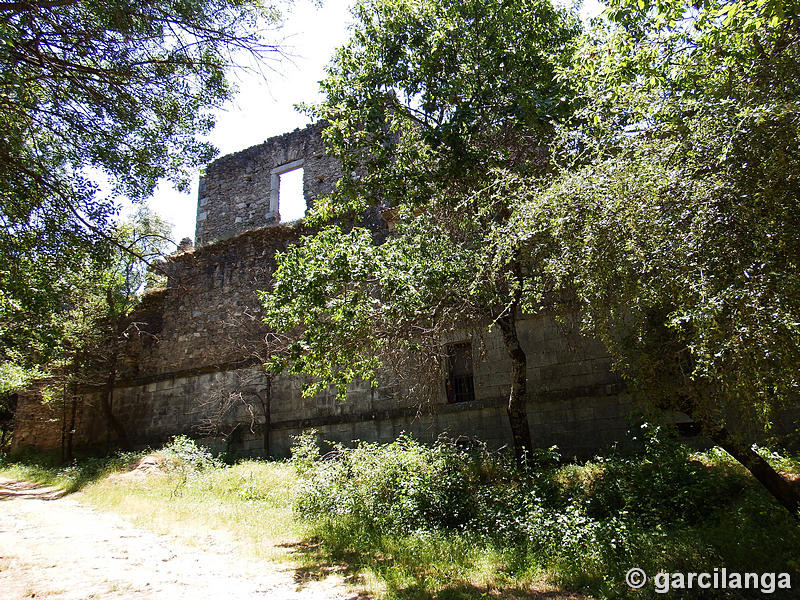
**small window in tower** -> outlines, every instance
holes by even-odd
[[[284,223],[298,220],[304,217],[306,212],[306,202],[303,191],[303,168],[301,167],[278,174],[278,211],[280,218],[280,222]]]
[[[447,345],[447,364],[446,395],[449,403],[462,402],[474,400],[473,364],[472,357],[472,345],[470,341],[457,343]]]

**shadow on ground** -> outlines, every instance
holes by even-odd
[[[38,499],[47,501],[57,499],[63,497],[66,492],[57,488],[45,486],[26,481],[18,481],[4,478],[0,478],[0,501],[19,499]]]
[[[392,559],[383,557],[371,557],[367,559],[355,552],[337,552],[335,556],[325,550],[320,543],[305,540],[298,543],[282,544],[303,565],[295,570],[294,578],[299,587],[311,581],[320,581],[331,575],[339,575],[349,584],[355,587],[363,586],[364,582],[360,573],[365,567],[387,565]],[[582,594],[550,589],[530,589],[515,587],[480,586],[461,581],[455,581],[444,588],[431,590],[420,584],[414,584],[403,587],[393,586],[389,581],[386,586],[390,596],[406,600],[485,600],[489,599],[506,600],[591,600],[591,598]],[[363,592],[354,596],[352,600],[367,600],[373,597]]]
[[[0,481],[16,481],[19,489],[3,491],[7,495],[17,492],[30,493],[33,488],[42,488],[50,486],[61,489],[63,495],[68,495],[79,491],[115,471],[127,471],[136,469],[145,457],[145,451],[111,455],[79,454],[73,461],[66,463],[62,460],[59,451],[45,451],[39,452],[25,451],[9,456],[0,456],[0,471],[12,479],[0,477]]]

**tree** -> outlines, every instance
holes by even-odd
[[[164,277],[153,271],[151,265],[165,255],[167,248],[173,244],[169,239],[169,226],[142,207],[136,214],[110,232],[106,247],[105,260],[101,263],[94,261],[89,263],[73,289],[73,296],[66,302],[61,317],[64,324],[51,361],[46,367],[52,378],[49,384],[50,397],[60,398],[74,412],[76,405],[75,397],[82,391],[92,389],[98,391],[101,411],[109,428],[114,434],[117,444],[125,448],[129,446],[127,433],[122,423],[117,419],[113,409],[114,391],[119,368],[118,360],[128,339],[143,334],[138,323],[131,318],[141,299],[145,288],[158,286]],[[66,460],[71,456],[71,434],[64,437],[67,444]],[[66,426],[65,431],[72,431],[74,427]]]
[[[29,384],[32,378],[40,374],[36,371],[29,371],[11,361],[0,364],[0,408],[0,453],[5,449],[6,442],[10,440],[13,432],[13,422],[17,404],[17,398],[16,391],[23,388]]]
[[[288,341],[287,337],[271,334],[257,310],[254,314],[245,309],[241,315],[229,315],[226,320],[224,332],[216,341],[218,356],[227,357],[241,367],[228,373],[232,378],[213,388],[202,404],[203,421],[194,428],[202,436],[224,437],[229,445],[235,443],[246,426],[251,434],[261,429],[262,449],[265,456],[270,456],[273,372],[269,365],[277,357],[285,353]],[[253,280],[268,284],[271,280],[271,266],[248,269],[248,275]]]
[[[349,44],[338,51],[322,88],[327,98],[312,112],[329,123],[323,134],[329,152],[341,159],[343,175],[331,197],[318,202],[307,221],[322,228],[280,256],[273,288],[263,296],[269,325],[297,336],[279,363],[295,372],[313,375],[317,381],[305,391],[310,394],[335,383],[343,396],[346,383],[360,377],[375,384],[378,371],[388,363],[439,376],[443,336],[449,331],[499,326],[512,366],[508,410],[516,454],[521,460],[532,447],[525,406],[527,397],[526,356],[517,336],[516,324],[523,298],[522,275],[524,257],[515,249],[501,248],[499,236],[513,209],[493,184],[497,168],[539,177],[549,171],[548,142],[555,122],[572,114],[570,86],[555,79],[557,67],[567,62],[579,28],[575,20],[546,0],[468,0],[456,3],[437,0],[365,0],[354,8],[358,21]],[[387,234],[374,226],[379,208],[389,208],[392,231]]]
[[[25,348],[27,365],[47,360],[48,349],[57,345],[58,328],[51,319],[70,292],[70,273],[80,272],[87,261],[102,254],[116,213],[114,198],[121,193],[136,201],[149,196],[159,178],[169,177],[180,186],[187,185],[188,168],[209,161],[215,150],[200,138],[214,125],[209,110],[219,106],[233,93],[225,75],[235,53],[248,52],[262,58],[277,48],[264,42],[263,25],[277,21],[276,11],[253,0],[138,1],[12,0],[0,2],[0,183],[0,336],[5,360],[15,360],[14,352]],[[108,198],[100,191],[103,180],[112,191]]]
[[[544,261],[542,277],[527,282],[540,295],[567,294],[574,298],[587,331],[603,340],[615,359],[615,367],[629,379],[641,396],[659,407],[681,410],[701,424],[704,432],[739,461],[790,511],[797,514],[800,501],[797,491],[751,448],[752,434],[769,423],[778,410],[798,401],[800,353],[800,246],[796,223],[800,222],[800,152],[800,86],[800,19],[781,1],[716,0],[699,5],[673,0],[660,3],[612,1],[608,20],[583,47],[579,58],[564,76],[583,83],[584,125],[563,130],[562,172],[546,187],[519,179],[508,184],[520,201],[511,238],[525,241]]]

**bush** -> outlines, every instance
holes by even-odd
[[[313,469],[308,467],[308,453],[293,451],[293,463],[299,463],[297,470],[304,478],[301,483],[297,508],[301,515],[314,519],[352,520],[367,532],[405,534],[424,529],[464,529],[473,515],[468,500],[470,486],[469,457],[467,452],[453,444],[442,442],[430,447],[424,446],[405,436],[390,444],[374,444],[362,443],[352,449],[338,447],[323,460],[316,460]]]
[[[503,558],[503,569],[511,573],[547,571],[554,580],[604,596],[629,593],[623,582],[626,570],[636,565],[649,573],[664,571],[710,571],[721,565],[736,565],[757,551],[773,571],[787,568],[787,562],[800,548],[800,535],[780,509],[773,506],[767,532],[732,545],[730,532],[764,519],[764,507],[770,503],[749,476],[727,459],[711,455],[696,455],[657,428],[643,427],[642,449],[631,457],[612,453],[581,464],[554,464],[522,472],[508,455],[490,452],[478,443],[468,447],[443,437],[430,447],[405,436],[390,444],[361,443],[355,448],[338,447],[323,458],[301,446],[294,455],[301,478],[295,510],[314,525],[316,534],[333,549],[356,550],[362,555],[418,556],[430,539],[447,540],[450,547],[480,547]],[[442,569],[442,565],[419,565],[420,574]]]
[[[223,466],[223,462],[215,457],[208,448],[200,446],[192,439],[184,435],[173,436],[173,438],[158,452],[167,459],[167,463],[174,467],[189,471],[202,471]]]
[[[318,432],[314,429],[310,429],[297,436],[292,437],[294,442],[291,449],[291,464],[295,471],[299,475],[304,475],[313,470],[320,455],[317,439]]]

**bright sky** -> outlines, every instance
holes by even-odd
[[[347,26],[351,21],[349,8],[355,0],[323,0],[320,7],[311,0],[295,0],[285,17],[282,29],[276,33],[276,41],[283,41],[283,46],[292,57],[274,61],[268,64],[265,71],[266,77],[253,73],[242,73],[236,77],[239,92],[227,110],[219,113],[216,127],[208,138],[220,151],[221,156],[259,144],[268,138],[305,126],[311,121],[293,108],[300,102],[313,102],[319,99],[318,82],[325,76],[324,69],[336,48],[346,42],[348,37]],[[178,241],[185,237],[194,238],[199,171],[194,177],[190,193],[179,193],[168,183],[162,183],[149,201],[150,207],[173,225],[173,238]],[[581,12],[584,17],[596,15],[602,10],[598,0],[585,0]],[[561,0],[566,4],[571,0]]]
[[[240,90],[227,110],[217,114],[217,125],[208,139],[220,150],[221,156],[256,145],[273,136],[288,132],[308,124],[310,119],[294,109],[294,105],[303,102],[313,102],[319,98],[318,83],[325,76],[324,69],[336,48],[346,42],[348,37],[347,26],[350,20],[349,6],[353,5],[353,0],[325,0],[322,6],[315,5],[311,0],[296,0],[290,7],[281,30],[276,33],[276,41],[280,41],[290,57],[268,63],[264,69],[265,77],[255,73],[241,73],[233,77]],[[194,238],[199,171],[194,177],[190,193],[179,193],[167,182],[162,183],[149,201],[150,207],[173,225],[173,237],[177,241],[185,237]]]

